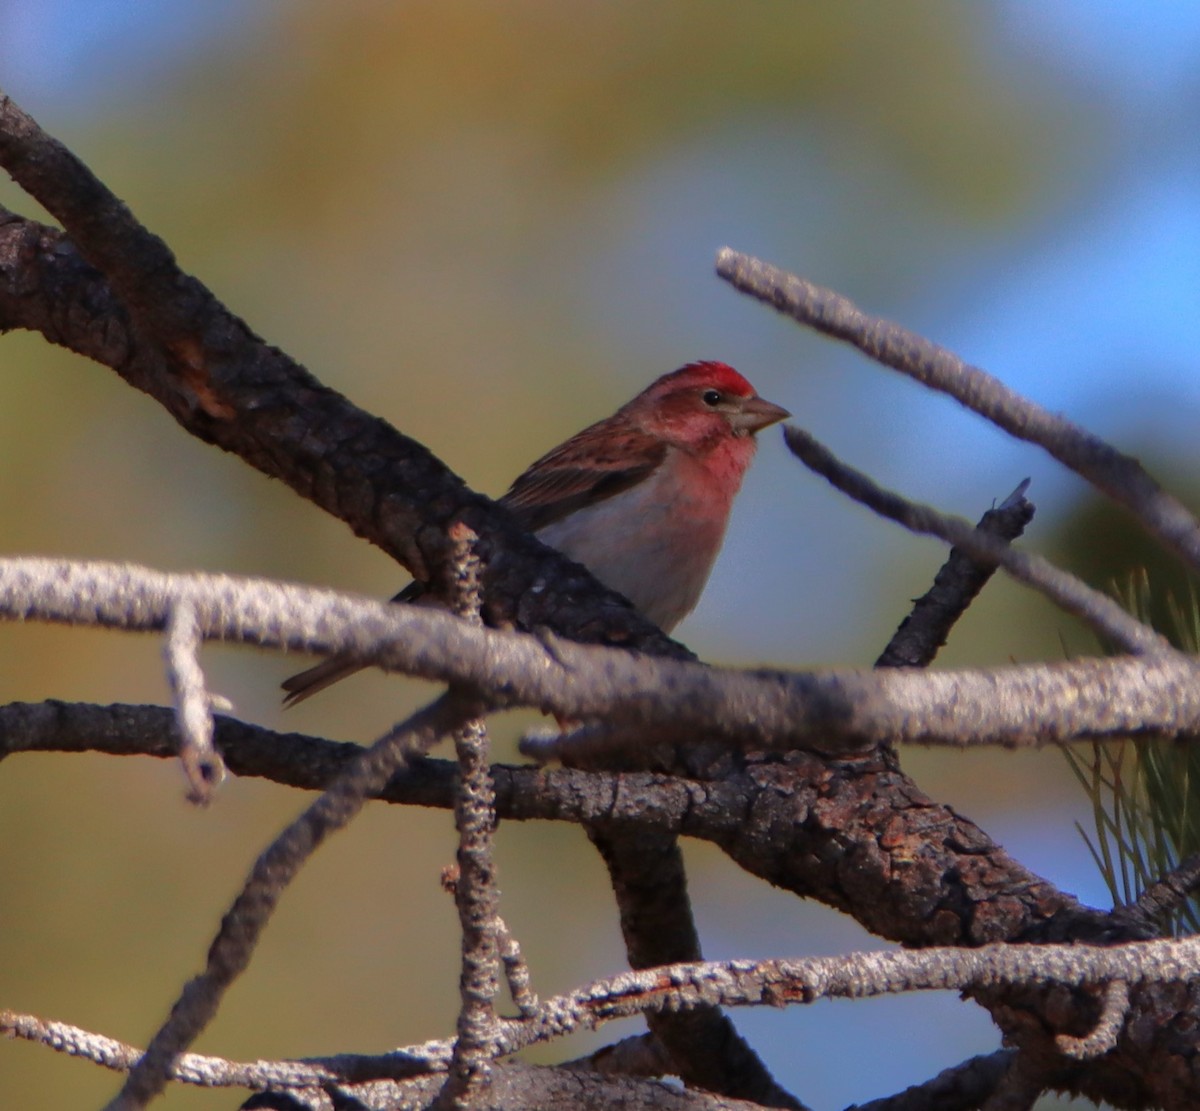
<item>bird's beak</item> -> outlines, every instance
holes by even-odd
[[[731,423],[736,431],[748,434],[753,434],[773,424],[790,417],[791,413],[782,407],[758,397],[752,397],[741,402],[738,411],[730,416]]]

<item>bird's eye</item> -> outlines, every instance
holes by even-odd
[[[715,389],[707,389],[702,395],[703,402],[710,407],[714,407],[720,403],[722,399],[721,393]]]

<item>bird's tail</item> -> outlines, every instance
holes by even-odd
[[[343,655],[334,655],[314,666],[285,680],[281,685],[286,694],[283,703],[285,708],[293,706],[367,666]],[[425,585],[417,580],[410,583],[389,601],[393,603],[419,603],[429,600]]]
[[[284,707],[291,707],[335,683],[362,669],[366,665],[344,656],[332,656],[318,664],[283,681],[281,685],[286,694],[283,701]]]

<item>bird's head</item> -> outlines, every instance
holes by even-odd
[[[760,398],[749,382],[728,364],[712,361],[691,363],[656,380],[626,407],[645,430],[674,445],[687,450],[699,450],[735,439],[749,440],[755,433],[791,415],[786,409]]]

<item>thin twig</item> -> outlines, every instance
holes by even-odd
[[[300,817],[290,824],[260,856],[240,893],[224,917],[219,932],[210,947],[205,971],[189,982],[116,1097],[107,1106],[106,1111],[136,1111],[164,1088],[175,1060],[211,1021],[225,992],[247,966],[262,931],[284,891],[301,866],[330,834],[345,826],[399,766],[414,755],[427,751],[442,735],[480,713],[481,705],[447,694],[417,712],[370,747]]]
[[[362,1082],[378,1079],[401,1079],[445,1071],[450,1056],[450,1040],[427,1043],[428,1054],[408,1053],[401,1050],[376,1056],[345,1054],[290,1060],[239,1062],[209,1055],[180,1053],[169,1069],[170,1081],[209,1088],[303,1088],[331,1083]],[[142,1057],[144,1050],[74,1025],[0,1009],[0,1036],[25,1040],[114,1071],[128,1073]]]
[[[496,819],[494,786],[489,771],[489,742],[485,720],[476,717],[455,731],[454,740],[460,778],[455,793],[455,822],[459,836],[455,898],[461,931],[460,1009],[457,1020],[457,1035],[448,1077],[438,1101],[439,1107],[467,1109],[490,1083],[495,1020],[494,1001],[498,990],[496,930],[499,900],[492,837]],[[451,593],[455,614],[474,625],[481,626],[480,563],[473,546],[477,536],[461,523],[449,533],[455,548],[449,565],[454,578]]]
[[[188,1053],[179,1058],[171,1079],[206,1087],[238,1087],[258,1090],[253,1106],[329,1111],[336,1106],[364,1111],[432,1108],[449,1060],[450,1040],[427,1043],[428,1057],[397,1051],[372,1058],[347,1055],[291,1061],[234,1062]],[[497,1071],[488,1107],[524,1111],[534,1098],[545,1111],[566,1111],[583,1106],[618,1106],[671,1111],[754,1111],[753,1105],[698,1093],[682,1093],[659,1084],[635,1086],[626,1075],[580,1068],[536,1069],[509,1061]],[[72,1026],[0,1011],[0,1034],[22,1038],[118,1070],[126,1070],[141,1055],[138,1049]]]
[[[1084,621],[1099,634],[1125,650],[1137,654],[1174,652],[1167,639],[1129,614],[1110,597],[1095,590],[1042,557],[1010,548],[1000,539],[977,530],[965,520],[949,516],[879,486],[867,476],[843,463],[807,432],[790,424],[783,430],[788,447],[799,460],[850,497],[916,533],[935,536],[957,546],[975,560],[992,566],[999,565],[1017,580],[1038,590],[1062,609]]]
[[[220,756],[213,747],[213,723],[212,702],[198,656],[202,640],[194,606],[189,601],[181,601],[170,608],[164,652],[168,682],[174,703],[179,737],[179,756],[189,784],[188,801],[203,805],[209,802],[215,789],[224,777],[225,769]]]
[[[994,573],[994,565],[980,562],[956,545],[938,572],[929,591],[917,600],[875,663],[875,668],[928,666],[949,637],[950,631]],[[1026,479],[1001,505],[985,512],[976,527],[976,532],[988,534],[1007,545],[1021,535],[1034,514],[1034,506],[1024,496],[1030,481]]]
[[[512,999],[522,1017],[531,1017],[539,1007],[539,999],[532,987],[530,972],[518,942],[503,919],[497,914],[493,927],[498,952]]]
[[[1119,980],[1128,984],[1181,982],[1194,974],[1200,954],[1200,938],[1126,943],[1112,947],[994,944],[973,949],[941,948],[860,952],[841,956],[693,963],[621,973],[545,1001],[535,1017],[497,1020],[492,1053],[507,1056],[534,1045],[631,1016],[702,1006],[789,1006],[836,998],[866,998],[917,991],[1060,985],[1076,987]],[[376,1057],[346,1055],[295,1062],[257,1063],[280,1071],[273,1084],[288,1085],[287,1070],[296,1065],[321,1067],[341,1077],[416,1075],[423,1070],[442,1072],[449,1066],[451,1042],[439,1039]],[[0,1011],[0,1030],[115,1068],[129,1067],[123,1046],[73,1027]],[[244,1083],[204,1068],[206,1079],[191,1075],[192,1083]],[[182,1057],[167,1063],[180,1076]],[[296,1073],[294,1083],[312,1083],[312,1078]],[[1114,1004],[1120,1004],[1120,990],[1113,994]]]
[[[990,374],[967,364],[953,353],[892,322],[865,313],[845,297],[749,256],[725,247],[718,252],[716,272],[737,289],[775,307],[780,312],[831,337],[851,343],[874,360],[950,396],[1015,437],[1040,446],[1130,512],[1154,536],[1196,570],[1200,570],[1200,521],[1178,500],[1163,490],[1135,459],[1120,452],[1089,431],[1019,395]]]
[[[1128,1014],[1130,1003],[1129,985],[1123,980],[1115,979],[1106,984],[1103,991],[1101,1014],[1092,1030],[1086,1036],[1077,1037],[1067,1034],[1058,1034],[1055,1039],[1056,1046],[1062,1054],[1078,1060],[1089,1060],[1111,1051],[1116,1045]]]

